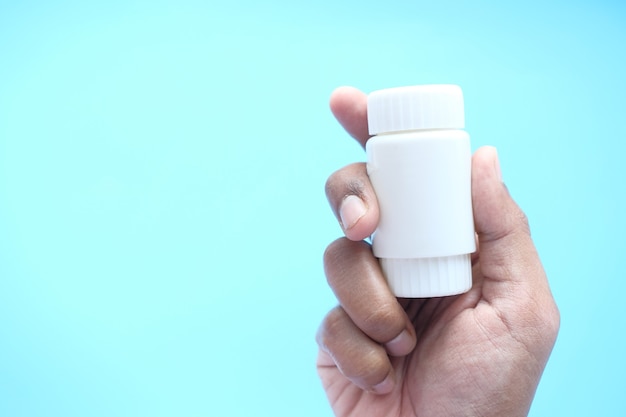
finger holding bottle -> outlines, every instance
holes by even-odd
[[[354,163],[335,172],[327,180],[325,189],[330,206],[338,220],[345,235],[348,239],[355,241],[363,240],[372,234],[377,226],[379,218],[379,210],[376,196],[366,172],[365,163]]]
[[[365,242],[355,242],[345,238],[340,238],[329,245],[324,256],[324,267],[328,282],[339,302],[339,306],[330,311],[321,324],[317,336],[317,341],[323,353],[327,356],[324,363],[328,366],[336,366],[346,378],[363,389],[379,393],[388,393],[396,383],[390,356],[405,356],[414,349],[416,341],[415,330],[404,310],[387,285],[379,266],[377,259],[373,257],[369,244]]]
[[[354,163],[337,171],[330,176],[326,183],[326,194],[331,207],[347,238],[354,241],[365,239],[373,233],[377,225],[379,218],[378,202],[365,168],[365,163]],[[339,87],[331,95],[329,104],[332,112],[336,118],[348,133],[364,147],[370,136],[367,127],[367,95],[354,87]]]

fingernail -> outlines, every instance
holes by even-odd
[[[499,159],[497,149],[495,151],[495,160],[494,162],[496,175],[500,182],[502,182],[502,174]]]
[[[348,195],[342,202],[339,210],[342,226],[344,230],[349,230],[365,215],[367,210],[362,200],[358,196],[354,195]]]
[[[414,347],[415,342],[408,331],[405,329],[397,336],[389,342],[385,343],[385,348],[389,355],[394,356],[402,356],[406,355],[411,352]]]
[[[377,394],[386,394],[390,393],[393,389],[394,385],[394,381],[392,375],[392,373],[391,373],[387,375],[387,376],[382,382],[372,387],[372,391]]]

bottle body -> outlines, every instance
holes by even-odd
[[[471,153],[469,135],[461,129],[428,129],[380,134],[367,142],[367,168],[370,179],[377,195],[381,215],[378,227],[372,238],[373,251],[375,256],[381,259],[381,265],[393,292],[400,297],[431,297],[457,294],[467,291],[471,286],[471,253],[475,251],[475,242],[471,196]]]

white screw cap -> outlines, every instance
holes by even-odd
[[[382,133],[413,130],[442,129],[463,129],[465,124],[464,115],[463,93],[459,85],[442,84],[438,85],[422,85],[394,88],[375,91],[368,95],[368,116],[369,134],[374,135]]]

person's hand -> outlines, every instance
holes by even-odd
[[[532,241],[526,217],[510,196],[502,181],[496,150],[486,146],[475,153],[472,160],[472,195],[475,225],[479,249],[473,256],[473,285],[470,291],[458,296],[424,299],[398,299],[390,292],[369,244],[362,240],[374,233],[379,214],[376,196],[370,183],[363,163],[352,164],[334,173],[327,181],[326,190],[329,202],[346,236],[330,244],[324,255],[325,274],[340,304],[329,312],[316,335],[320,348],[316,367],[336,416],[380,417],[385,416],[522,416],[527,414],[540,378],[555,341],[559,326],[559,313],[550,291],[547,279]],[[344,86],[331,95],[331,110],[347,131],[364,146],[368,139],[366,113],[366,94]]]

